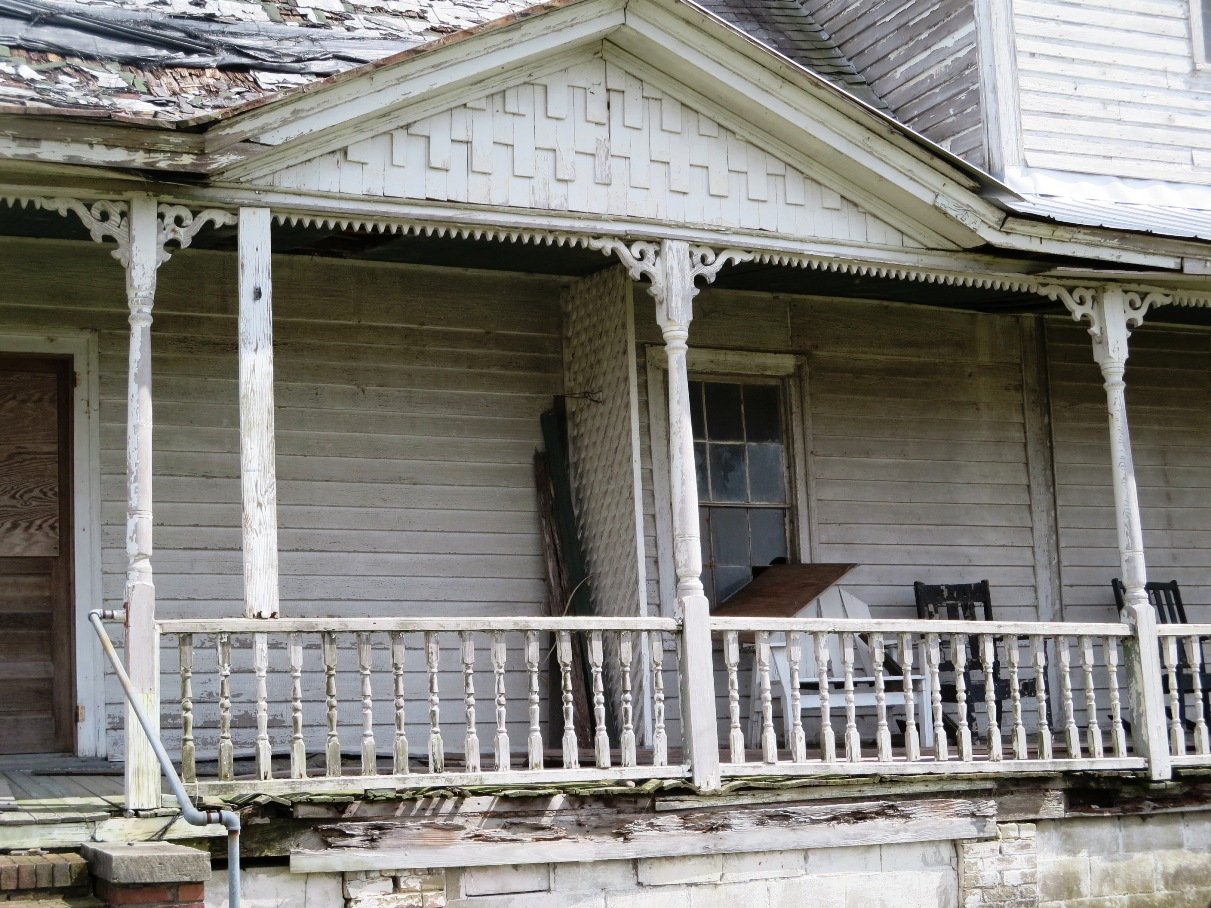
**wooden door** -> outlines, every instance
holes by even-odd
[[[70,751],[74,749],[74,653],[72,625],[72,510],[71,431],[73,371],[70,358],[0,355],[0,754]]]

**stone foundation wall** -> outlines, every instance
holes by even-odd
[[[970,908],[1207,908],[1211,903],[1211,811],[1134,817],[1104,817],[998,824],[996,839],[965,842],[938,842],[559,864],[534,864],[427,871],[401,869],[361,873],[291,874],[286,866],[255,866],[245,869],[243,908],[635,908]],[[206,887],[206,908],[226,908],[226,876],[219,870]]]
[[[1039,886],[1039,908],[1207,908],[1211,903],[1211,812],[1189,812],[1136,817],[1101,817],[1039,822],[1037,839]]]

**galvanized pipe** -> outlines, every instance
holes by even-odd
[[[228,862],[229,908],[240,908],[240,868],[239,859],[241,822],[238,814],[229,810],[200,810],[193,805],[172,762],[135,694],[131,680],[103,624],[103,620],[123,620],[123,613],[112,610],[92,610],[88,616],[114,669],[128,701],[149,741],[169,782],[181,810],[182,817],[190,824],[202,826],[220,822],[228,831]]]

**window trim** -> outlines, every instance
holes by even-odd
[[[798,558],[806,561],[813,559],[816,534],[810,500],[810,476],[807,465],[810,423],[805,403],[808,399],[806,357],[794,354],[766,353],[690,347],[687,356],[687,372],[696,377],[706,377],[710,380],[764,377],[782,380],[788,408],[788,422],[786,435],[788,479],[791,485],[788,507],[791,522],[790,541]],[[662,616],[674,617],[676,594],[668,447],[667,356],[663,344],[650,344],[645,347],[647,378],[647,397],[656,533],[659,598]]]
[[[1203,0],[1189,0],[1192,53],[1195,70],[1211,70],[1211,60],[1208,53],[1208,37],[1211,32],[1211,22],[1204,17],[1203,8]]]

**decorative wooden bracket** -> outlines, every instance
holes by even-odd
[[[88,230],[92,239],[100,244],[111,239],[117,244],[112,254],[124,266],[130,266],[131,240],[129,218],[130,207],[128,202],[117,200],[103,200],[90,203],[70,198],[35,198],[28,200],[40,209],[57,212],[62,215],[75,214]],[[171,259],[168,243],[174,243],[181,249],[188,247],[196,235],[207,225],[228,226],[236,224],[236,213],[218,209],[206,209],[196,214],[184,205],[158,204],[158,219],[157,267]]]

